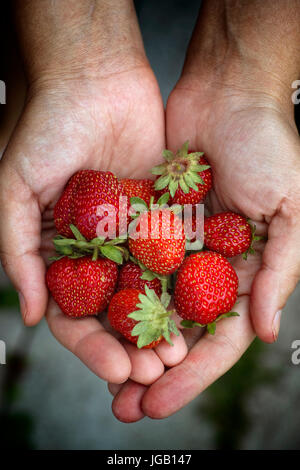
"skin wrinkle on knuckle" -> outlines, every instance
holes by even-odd
[[[210,336],[206,338],[209,342],[213,342],[214,346],[218,346],[220,350],[224,352],[224,350],[229,350],[233,353],[235,358],[238,359],[242,354],[242,348],[231,339],[227,334],[223,333],[217,332],[214,337]]]
[[[86,341],[90,338],[96,334],[97,334],[101,333],[101,329],[93,331],[92,331],[77,340],[73,347],[71,349],[75,355],[79,357],[80,355],[81,349],[84,348]]]
[[[298,195],[297,200],[299,197],[299,203],[294,199],[293,195],[288,197],[284,196],[279,203],[278,208],[276,215],[284,219],[284,220],[292,229],[296,227],[300,228],[300,198]]]
[[[0,247],[0,258],[3,265],[8,266],[16,264],[14,262],[10,263],[9,259],[13,259],[13,262],[16,258],[20,258],[26,256],[40,256],[39,250],[26,250],[20,253],[10,253],[6,251]]]
[[[284,230],[286,234],[293,233],[300,233],[300,214],[298,206],[295,202],[285,197],[284,197],[279,205],[279,207],[275,215],[278,219],[282,225],[281,230]],[[299,279],[300,273],[300,257],[294,256],[296,257],[289,257],[289,266],[285,266],[285,270],[287,268],[292,279],[293,277],[296,283]],[[264,258],[262,264],[262,268],[270,270],[274,272],[278,272],[281,268],[281,267],[274,268],[268,260]],[[277,255],[281,257],[285,252],[283,247],[278,245],[279,246],[273,246],[273,250]],[[281,239],[281,232],[276,236]],[[286,259],[282,260],[286,263]]]
[[[205,388],[205,383],[203,377],[203,369],[200,368],[198,364],[198,359],[192,361],[190,357],[188,359],[182,362],[178,367],[181,371],[183,370],[184,375],[185,375],[192,378],[192,379],[196,379],[196,383],[198,384],[198,389],[200,390],[204,390]]]
[[[296,286],[300,279],[300,260],[299,260],[292,265],[291,264],[288,268],[284,268],[285,272],[289,269],[285,276],[285,285],[289,285],[289,290],[290,294],[291,294]],[[273,266],[265,260],[263,260],[261,267],[262,270],[270,271],[275,274],[279,275],[282,271],[281,267],[276,266],[276,267]]]

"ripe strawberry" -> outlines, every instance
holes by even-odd
[[[95,261],[88,257],[84,257],[73,259],[64,257],[51,264],[47,271],[46,278],[48,287],[53,297],[65,315],[72,317],[81,317],[100,314],[107,306],[113,295],[117,281],[118,271],[116,263],[106,258],[101,258]]]
[[[72,230],[71,232],[70,225],[72,222],[72,204],[76,193],[76,189],[84,172],[85,171],[77,171],[69,180],[59,200],[54,208],[54,219],[57,231],[66,237],[73,237]]]
[[[90,240],[97,237],[96,229],[98,224],[104,217],[112,222],[108,228],[112,228],[115,233],[107,233],[107,238],[113,238],[119,235],[119,196],[126,196],[115,175],[110,172],[106,172],[91,170],[82,170],[74,175],[69,181],[66,188],[54,209],[54,218],[57,229],[60,234],[68,237],[72,236],[69,227],[70,224],[75,225],[86,239]],[[104,214],[97,214],[97,210],[102,205],[110,205],[110,209],[114,209],[115,213],[104,211]],[[116,224],[113,223],[116,218]]]
[[[205,218],[204,227],[204,242],[206,247],[221,254],[226,257],[232,257],[244,253],[244,257],[247,258],[247,253],[253,253],[252,243],[261,238],[254,235],[255,228],[250,225],[244,216],[229,211],[216,214],[212,216]]]
[[[153,289],[160,298],[162,292],[161,281],[157,278],[152,279],[154,280],[149,281],[142,279],[143,272],[141,268],[136,264],[130,261],[129,261],[120,269],[117,287],[117,291],[125,289],[132,288],[137,289],[144,293],[146,284],[150,288],[148,289]]]
[[[185,142],[181,149],[175,155],[170,151],[166,149],[163,153],[166,162],[153,168],[152,173],[158,176],[155,185],[158,197],[164,193],[169,191],[171,196],[170,203],[175,204],[196,204],[201,203],[212,186],[212,173],[207,161],[203,156],[203,152],[188,152],[188,142]]]
[[[166,293],[162,294],[161,299],[158,298],[154,291],[145,286],[145,295],[138,289],[129,288],[120,291],[114,295],[109,305],[108,314],[108,319],[112,327],[123,335],[128,340],[138,346],[138,348],[153,348],[164,338],[172,345],[170,337],[171,331],[178,336],[179,333],[174,322],[169,316],[174,312],[166,310],[170,301],[170,295]]]
[[[136,233],[129,232],[129,249],[135,258],[148,268],[149,270],[162,275],[168,275],[174,272],[179,267],[183,260],[185,252],[185,238],[182,221],[171,211],[167,209],[158,209],[142,213],[137,220]]]
[[[138,197],[145,201],[148,207],[152,196],[154,199],[155,195],[154,182],[149,179],[134,179],[124,178],[119,180],[124,192],[129,199],[133,197]]]
[[[215,330],[215,321],[220,317],[238,315],[230,311],[235,303],[237,298],[238,278],[233,268],[227,260],[221,255],[217,253],[208,251],[203,251],[191,255],[185,259],[178,271],[174,295],[174,301],[176,310],[179,316],[180,316],[189,322],[183,322],[183,326],[191,327],[195,321],[198,326],[209,325],[208,330],[213,334]]]

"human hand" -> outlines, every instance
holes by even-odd
[[[212,214],[226,209],[247,215],[257,227],[257,234],[268,236],[267,243],[256,243],[256,255],[249,256],[247,262],[240,257],[231,260],[239,278],[239,292],[238,303],[234,309],[240,314],[239,318],[226,319],[218,324],[216,334],[212,336],[199,330],[184,332],[190,352],[183,362],[168,371],[149,388],[130,382],[122,386],[109,387],[114,396],[113,409],[119,420],[130,421],[140,419],[145,415],[155,418],[164,418],[174,413],[188,403],[235,364],[251,343],[256,333],[263,341],[270,342],[276,341],[279,330],[280,312],[297,283],[300,273],[300,214],[299,210],[300,198],[300,154],[299,139],[293,116],[293,108],[289,94],[293,72],[290,76],[265,70],[263,65],[236,59],[235,55],[215,63],[217,53],[209,48],[200,50],[198,35],[205,38],[206,30],[201,19],[191,45],[182,77],[169,98],[166,112],[168,149],[177,150],[188,137],[191,148],[204,151],[213,171],[214,190],[210,192],[206,205]],[[125,404],[130,396],[131,410]]]
[[[25,324],[29,326],[38,323],[48,308],[46,317],[50,328],[58,340],[75,354],[100,377],[116,383],[124,382],[129,377],[139,382],[148,384],[157,379],[164,371],[164,363],[171,365],[181,359],[186,350],[183,338],[175,338],[177,346],[170,357],[166,354],[165,347],[159,346],[156,352],[136,349],[112,335],[105,322],[101,323],[95,318],[86,318],[78,321],[65,318],[51,298],[47,309],[48,295],[45,283],[46,264],[52,249],[51,241],[55,233],[53,218],[53,208],[69,178],[80,169],[110,170],[120,177],[144,177],[157,161],[164,145],[164,109],[156,81],[145,57],[139,33],[135,31],[135,20],[130,17],[130,33],[126,49],[111,47],[111,55],[103,58],[96,56],[81,64],[69,59],[70,50],[58,52],[54,61],[55,43],[47,52],[51,68],[44,68],[45,51],[41,56],[43,64],[38,64],[33,60],[28,72],[30,85],[25,108],[0,165],[0,202],[1,222],[0,235],[1,261],[7,273],[21,296],[21,309]],[[109,27],[122,29],[109,18]],[[61,8],[62,1],[56,7]]]

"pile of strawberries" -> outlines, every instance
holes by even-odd
[[[157,179],[118,179],[113,173],[91,170],[81,170],[71,177],[54,209],[54,220],[59,235],[53,239],[56,255],[47,272],[46,279],[49,291],[65,315],[80,318],[91,315],[107,314],[111,326],[139,348],[152,348],[164,339],[172,344],[171,334],[179,334],[172,316],[174,310],[169,307],[173,296],[175,310],[182,319],[181,325],[188,328],[195,326],[206,327],[209,333],[214,334],[217,322],[222,318],[237,315],[232,309],[237,299],[238,278],[234,269],[226,258],[253,252],[253,242],[259,238],[254,235],[255,227],[251,226],[246,218],[233,212],[225,212],[204,218],[204,243],[198,244],[198,251],[189,251],[193,237],[186,234],[186,227],[193,228],[198,224],[196,205],[202,203],[212,186],[212,171],[202,152],[189,152],[187,141],[175,155],[169,149],[163,152],[164,162],[151,170]],[[191,216],[183,218],[183,209],[188,203],[192,209]]]

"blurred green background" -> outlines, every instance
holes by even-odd
[[[225,375],[183,410],[163,421],[144,420],[138,423],[130,424],[119,423],[113,416],[110,409],[112,399],[105,384],[85,368],[80,361],[56,342],[49,332],[44,320],[36,328],[24,329],[18,310],[18,299],[7,278],[0,269],[0,339],[7,343],[7,365],[0,365],[0,448],[49,449],[270,449],[300,449],[300,438],[298,434],[300,415],[297,408],[300,398],[300,365],[293,365],[291,360],[293,340],[300,339],[300,324],[298,316],[300,301],[300,288],[294,292],[283,314],[281,333],[278,342],[273,345],[266,345],[256,340],[240,361]],[[164,2],[139,0],[136,5],[148,56],[156,74],[165,100],[180,74],[185,52],[199,8],[200,1],[169,0]],[[7,104],[0,106],[0,152],[4,148],[22,107],[25,90],[24,79],[14,40],[14,33],[9,24],[8,18],[9,2],[1,2],[1,44],[6,44],[0,70],[0,78],[7,82]],[[296,113],[300,123],[298,106]]]

